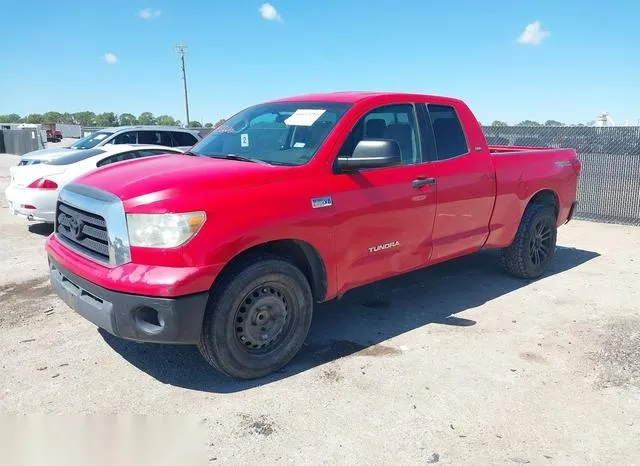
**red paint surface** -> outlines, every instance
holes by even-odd
[[[316,100],[349,102],[354,104],[338,123],[310,162],[298,167],[268,166],[237,161],[171,155],[135,160],[99,169],[75,181],[114,193],[121,198],[128,213],[145,213],[205,211],[208,219],[198,234],[184,246],[170,250],[132,248],[132,263],[110,269],[86,259],[65,247],[51,235],[45,247],[62,265],[91,282],[113,290],[157,296],[176,296],[209,289],[222,267],[237,255],[251,247],[274,240],[291,239],[305,241],[315,249],[323,260],[327,275],[327,300],[354,287],[473,252],[485,247],[504,247],[512,241],[526,205],[535,194],[543,190],[551,190],[560,202],[558,225],[565,222],[576,193],[579,166],[571,149],[540,149],[488,146],[478,122],[466,105],[461,100],[425,95],[382,93],[338,93],[287,98],[282,100]],[[426,162],[416,165],[369,170],[353,174],[333,174],[332,168],[338,149],[353,126],[363,114],[381,105],[406,102],[454,105],[462,122],[470,152],[450,160]],[[414,189],[410,183],[419,176],[436,177],[436,185]],[[311,198],[332,196],[332,207],[312,209]],[[399,240],[400,246],[371,253],[369,247]]]

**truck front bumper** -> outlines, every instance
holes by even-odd
[[[208,297],[207,292],[172,298],[154,297],[123,293],[105,289],[74,274],[59,264],[56,260],[49,256],[49,270],[52,289],[69,307],[89,321],[113,335],[124,339],[142,342],[185,344],[196,344],[199,339]]]

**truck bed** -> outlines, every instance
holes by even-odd
[[[521,146],[492,145],[488,145],[490,153],[494,154],[511,153],[523,152],[536,151],[551,151],[556,150],[555,148],[543,147]]]
[[[571,209],[577,187],[577,179],[576,175],[580,168],[574,149],[501,146],[489,146],[496,177],[496,200],[491,222],[491,233],[488,244],[494,247],[504,247],[510,243],[517,229],[520,216],[514,217],[514,212],[522,212],[531,195],[546,190],[555,193],[558,209],[558,224],[564,223]]]

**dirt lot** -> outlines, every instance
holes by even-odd
[[[640,460],[640,228],[577,222],[561,228],[556,263],[548,276],[532,284],[504,276],[493,252],[486,252],[351,292],[340,301],[318,306],[306,348],[290,367],[272,377],[252,383],[230,381],[209,370],[195,348],[143,345],[121,341],[102,333],[67,308],[49,291],[43,244],[50,228],[10,217],[3,194],[13,157],[0,156],[0,187],[3,193],[0,214],[0,353],[2,357],[0,410],[7,413],[86,413],[185,414],[201,419],[206,437],[206,461],[243,464],[281,462],[339,464],[441,463],[446,464],[631,464]]]

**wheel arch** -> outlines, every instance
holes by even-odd
[[[559,198],[556,192],[550,189],[542,189],[534,194],[529,200],[523,212],[521,217],[524,216],[524,212],[533,204],[550,206],[554,207],[555,215],[557,220],[559,213],[559,206],[560,208]]]
[[[311,288],[314,300],[317,302],[325,301],[327,294],[327,272],[325,264],[320,254],[315,247],[306,241],[298,239],[284,239],[272,240],[252,246],[238,253],[229,260],[219,273],[213,285],[220,280],[220,278],[237,264],[252,258],[267,255],[275,256],[288,260],[298,268],[304,275],[307,279]]]

